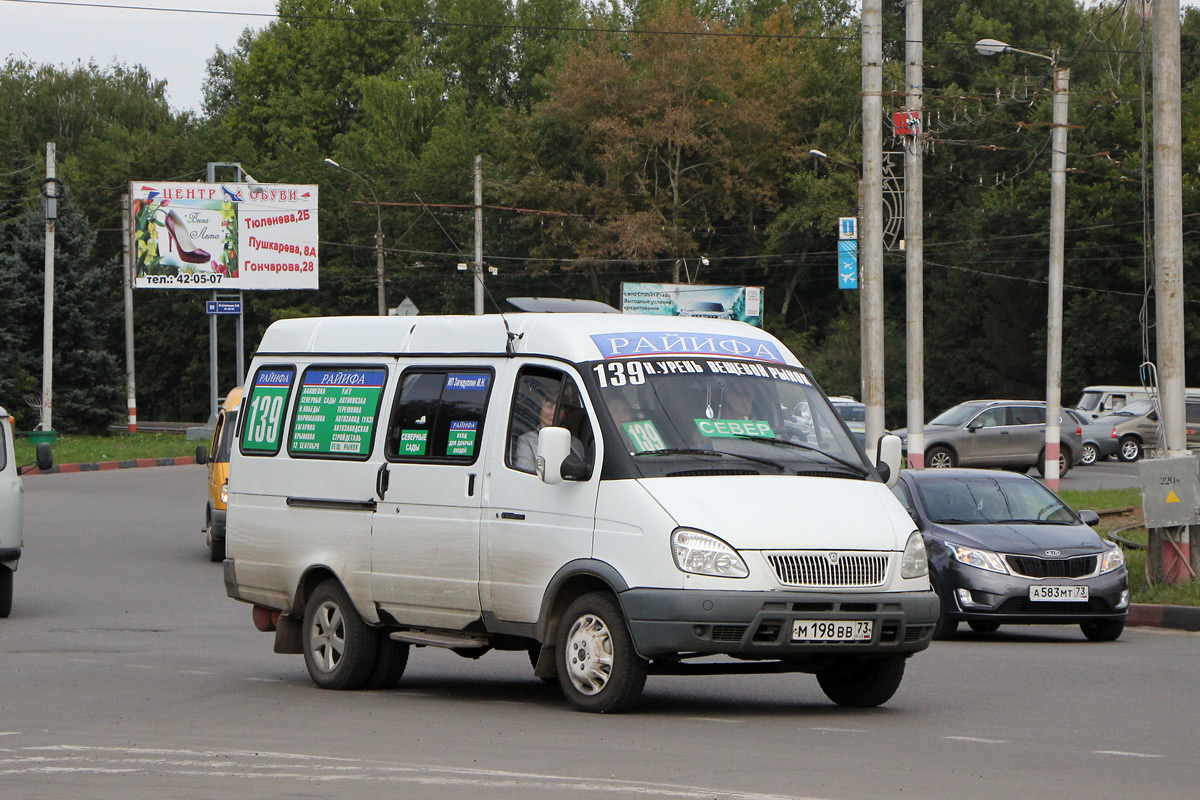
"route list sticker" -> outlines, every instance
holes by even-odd
[[[289,449],[298,454],[357,456],[369,454],[386,373],[383,369],[319,369],[307,369],[302,380]]]

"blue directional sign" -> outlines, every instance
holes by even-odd
[[[858,263],[857,240],[838,240],[838,289],[858,289]]]
[[[206,311],[208,315],[238,315],[242,313],[242,304],[240,300],[211,300],[206,302]]]

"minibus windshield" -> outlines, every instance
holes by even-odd
[[[751,471],[764,474],[831,473],[864,478],[870,470],[843,423],[806,370],[787,365],[745,360],[698,358],[614,359],[589,365],[598,386],[601,400],[621,436],[619,447],[629,455],[644,476],[684,474],[689,470],[714,471]],[[682,468],[679,461],[693,462]]]

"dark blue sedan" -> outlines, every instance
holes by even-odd
[[[1114,641],[1123,633],[1129,606],[1128,576],[1122,550],[1090,529],[1100,520],[1094,511],[1074,512],[1046,487],[1027,475],[988,470],[940,469],[903,471],[894,490],[922,532],[928,553],[931,581],[941,601],[942,613],[934,638],[950,638],[963,620],[975,631],[991,632],[1003,624],[1077,624],[1091,641]]]

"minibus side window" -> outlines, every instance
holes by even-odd
[[[244,455],[273,456],[279,451],[282,442],[283,424],[296,368],[291,365],[267,365],[259,368],[255,374],[248,398],[241,404],[245,409],[241,431],[241,451]]]
[[[363,460],[369,458],[376,431],[383,391],[387,377],[387,368],[380,366],[313,365],[305,369],[299,383],[288,447],[289,454],[294,457],[315,457]]]
[[[542,427],[551,426],[563,427],[571,432],[571,452],[585,465],[590,476],[594,460],[594,434],[577,384],[568,375],[557,370],[541,367],[529,367],[522,370],[518,377],[510,421],[506,460],[506,465],[515,470],[535,474],[538,433]]]
[[[482,428],[492,381],[491,370],[468,370],[460,369],[408,370],[403,376],[388,431],[385,453],[389,460],[470,464],[476,461],[482,440]]]

